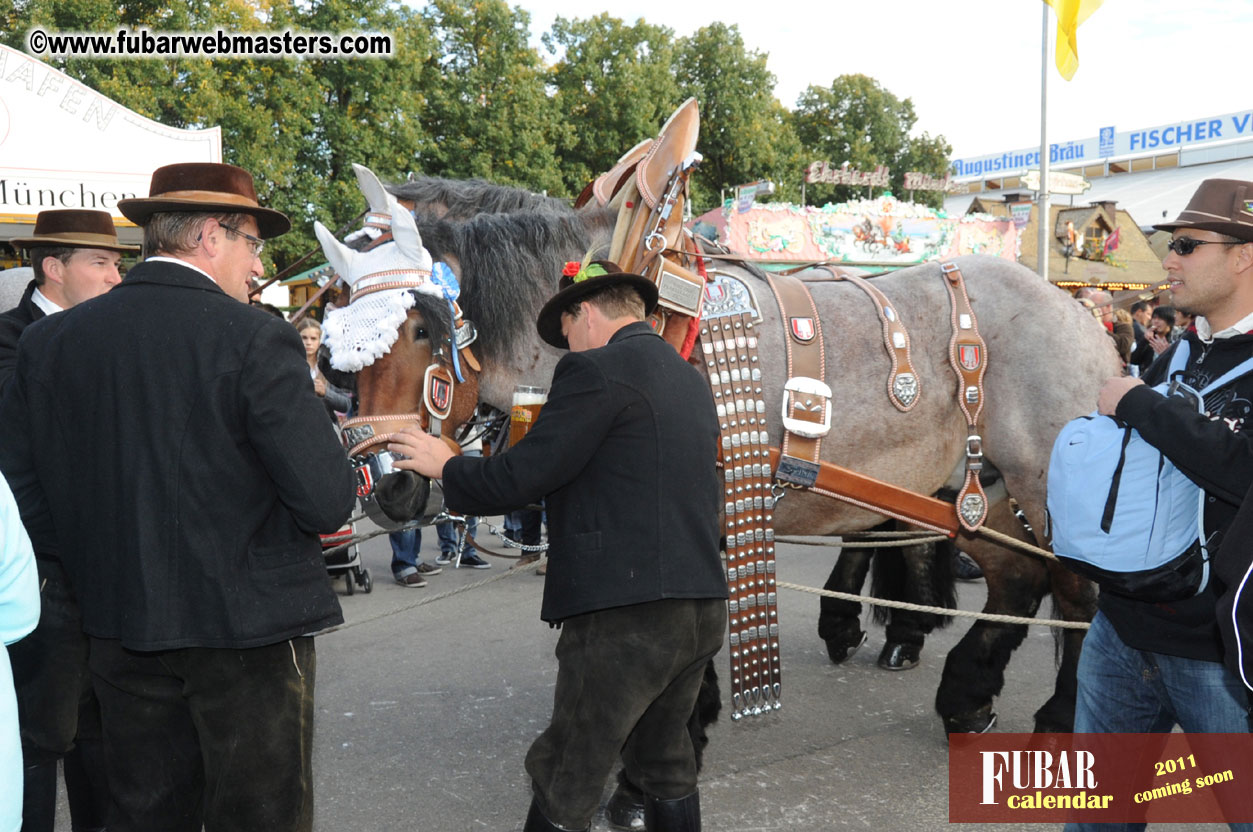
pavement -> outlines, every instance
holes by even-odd
[[[527,748],[548,722],[556,673],[553,651],[558,635],[538,618],[544,578],[527,571],[508,572],[514,561],[492,557],[492,570],[444,569],[420,589],[404,588],[390,580],[388,539],[383,535],[362,544],[362,560],[375,577],[373,593],[345,596],[343,580],[336,582],[347,623],[319,639],[314,763],[316,783],[315,831],[322,832],[518,832],[531,798],[523,761]],[[984,832],[1049,828],[1041,825],[948,824],[947,739],[932,706],[945,655],[970,625],[964,619],[931,635],[917,668],[903,672],[883,672],[875,663],[884,639],[881,626],[865,624],[871,640],[843,665],[832,665],[817,634],[818,598],[807,593],[779,590],[784,707],[775,713],[732,723],[725,713],[712,728],[701,779],[703,828],[712,832],[969,829]],[[1029,732],[1033,714],[1053,687],[1054,643],[1048,628],[1034,626],[1010,664],[1005,687],[996,705],[999,732]],[[836,548],[783,543],[778,546],[779,579],[821,588],[838,552]],[[979,610],[986,594],[982,581],[959,584],[959,607]],[[422,553],[431,562],[439,551],[433,529],[424,529]],[[1153,825],[1153,830],[1225,828],[1217,825]],[[499,550],[499,539],[482,528],[479,542]],[[725,690],[726,650],[717,659]],[[57,830],[70,829],[63,804]],[[591,829],[600,832],[611,828],[599,817]]]

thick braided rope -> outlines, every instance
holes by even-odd
[[[1061,628],[1076,629],[1088,629],[1090,624],[1086,622],[1031,618],[944,608],[874,598],[811,587],[784,581],[776,581],[777,586],[802,592],[849,601],[854,601],[891,608],[930,613],[949,616],[972,618],[999,623],[1033,625],[1044,625]]]

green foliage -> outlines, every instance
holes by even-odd
[[[844,75],[835,79],[828,89],[810,85],[801,96],[791,119],[797,137],[812,157],[809,161],[827,161],[837,166],[847,162],[850,167],[869,173],[881,165],[891,168],[893,193],[904,197],[904,172],[917,171],[943,177],[951,149],[942,137],[931,138],[926,133],[916,139],[909,137],[917,118],[911,100],[898,98],[873,79],[863,75]],[[807,201],[814,205],[828,201],[837,202],[867,197],[865,188],[841,185],[818,184],[808,186]],[[915,199],[939,204],[942,194],[917,192]]]
[[[420,159],[421,173],[458,178],[478,177],[501,183],[561,193],[563,188],[552,140],[558,128],[546,89],[546,73],[537,53],[528,44],[529,15],[520,8],[511,9],[503,0],[434,0],[421,12],[441,50],[426,59],[420,88],[426,91],[426,100],[418,116],[431,141]]]
[[[659,127],[683,99],[673,74],[675,55],[672,30],[638,21],[633,27],[603,13],[587,20],[556,19],[553,30],[542,37],[548,52],[561,55],[548,74],[554,91],[552,101],[559,128],[556,137],[566,194],[578,194],[589,181],[613,166],[624,153],[641,141],[655,136]]]
[[[869,170],[881,163],[893,168],[895,193],[906,197],[900,177],[909,169],[944,176],[950,149],[943,137],[912,136],[914,108],[865,76],[842,76],[828,88],[810,87],[791,113],[775,97],[765,55],[748,49],[737,27],[715,22],[686,37],[640,19],[631,25],[603,13],[583,19],[559,19],[541,39],[550,63],[529,43],[529,14],[503,0],[431,0],[416,10],[396,0],[35,0],[0,0],[0,42],[21,50],[32,25],[64,32],[146,27],[154,31],[377,31],[394,37],[391,59],[324,60],[268,59],[50,59],[46,62],[140,114],[176,128],[222,128],[224,160],[252,171],[262,201],[292,216],[294,231],[267,247],[265,256],[280,268],[313,247],[312,220],[338,227],[364,208],[350,163],[368,164],[385,180],[401,180],[410,172],[459,178],[478,177],[571,198],[640,140],[654,136],[666,117],[688,96],[696,96],[702,117],[699,150],[705,159],[693,178],[693,207],[698,213],[713,207],[738,184],[769,178],[779,187],[773,199],[799,202],[804,166],[816,158]],[[809,202],[847,198],[850,189],[808,188]],[[913,197],[937,203],[942,195],[918,193]]]
[[[775,79],[766,67],[766,55],[747,49],[737,27],[715,22],[678,42],[676,70],[683,95],[697,97],[702,119],[699,147],[704,159],[694,175],[693,202],[697,213],[718,206],[721,190],[761,179],[772,179],[784,187],[781,197],[790,194],[788,186],[798,178],[794,164],[801,156],[800,145],[785,119],[786,112],[773,95]]]

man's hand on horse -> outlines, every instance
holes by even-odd
[[[408,458],[397,460],[393,463],[396,468],[414,471],[423,476],[430,478],[442,478],[443,465],[455,455],[445,442],[439,438],[425,432],[415,425],[399,431],[388,445],[388,450]]]
[[[1124,395],[1131,389],[1144,383],[1140,378],[1127,376],[1120,376],[1107,379],[1100,390],[1098,398],[1098,410],[1101,415],[1114,416],[1118,405]]]

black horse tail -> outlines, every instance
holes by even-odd
[[[956,552],[955,544],[947,539],[933,544],[919,544],[907,547],[895,546],[876,549],[872,564],[871,594],[877,598],[915,603],[955,610],[957,604],[956,583],[952,565]],[[952,616],[932,613],[909,612],[906,618],[914,618],[925,633],[936,627],[946,627],[952,620]],[[880,624],[888,624],[894,612],[890,607],[874,606],[873,619]],[[913,597],[909,597],[907,587],[913,590]],[[901,611],[894,611],[899,618]]]

